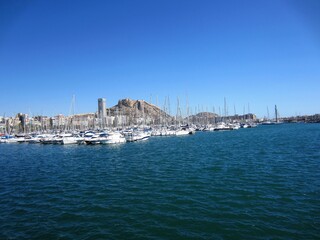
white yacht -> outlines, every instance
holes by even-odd
[[[79,144],[77,143],[83,139],[78,135],[68,134],[64,134],[60,136],[62,137],[62,143],[63,145],[72,144]]]
[[[15,137],[11,135],[7,135],[2,137],[1,136],[0,143],[17,143],[18,141],[19,140]]]
[[[84,139],[85,143],[88,145],[95,145],[100,144],[100,138],[99,134],[96,134],[91,137],[88,137]]]
[[[175,134],[176,136],[187,135],[189,134],[189,131],[185,128],[183,128],[175,131],[177,132]]]
[[[184,135],[193,134],[195,133],[195,129],[191,127],[190,128],[187,124],[187,126],[184,126],[177,130],[176,131],[175,135],[178,136]]]
[[[211,125],[206,125],[203,129],[202,131],[214,131],[214,127],[210,124]]]
[[[85,137],[84,140],[87,145],[96,145],[102,143],[100,142],[106,140],[108,134],[104,132],[103,133],[99,133],[95,134],[90,137]]]
[[[176,131],[171,129],[169,129],[165,131],[165,135],[166,134],[165,136],[170,136],[176,135]]]
[[[45,144],[54,144],[58,143],[59,139],[58,140],[59,136],[58,135],[52,134],[47,134],[46,137],[42,138],[40,141],[40,143]]]
[[[230,124],[228,125],[234,129],[232,130],[237,130],[241,128],[241,125],[238,123],[232,123],[234,124]]]
[[[40,134],[38,135],[34,135],[36,136],[30,137],[32,138],[28,140],[28,143],[34,144],[35,143],[40,143],[42,139],[46,138],[46,135]]]
[[[214,130],[215,131],[222,131],[233,130],[233,127],[230,125],[223,122],[218,123],[215,127]]]
[[[141,131],[134,131],[130,133],[127,133],[127,135],[125,135],[126,140],[129,142],[140,141],[149,139],[150,135],[151,134]]]
[[[119,132],[109,132],[104,138],[100,139],[100,143],[103,144],[109,144],[124,143],[126,142],[126,138]]]

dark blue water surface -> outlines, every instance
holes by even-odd
[[[0,239],[320,239],[320,124],[287,124],[276,126],[260,126],[256,128],[225,132],[199,132],[194,135],[177,137],[152,137],[148,141],[109,146],[73,146],[18,144],[0,144]]]

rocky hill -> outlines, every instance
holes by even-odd
[[[243,115],[237,115],[229,116],[223,117],[225,116],[220,116],[217,114],[210,112],[201,112],[195,115],[189,116],[189,121],[195,123],[206,124],[210,124],[215,123],[221,121],[237,121],[252,120],[256,120],[256,116],[255,115],[251,113]]]
[[[189,116],[189,122],[204,124],[213,123],[215,122],[215,118],[218,118],[219,116],[220,115],[210,112],[201,112],[197,114]]]
[[[163,122],[168,122],[172,121],[172,117],[158,107],[143,100],[142,100],[123,99],[118,101],[118,104],[110,108],[107,108],[107,112],[109,116],[116,116],[120,115],[125,116],[129,119],[130,122],[134,122],[138,119],[143,118],[150,122],[157,124]]]
[[[175,116],[171,116],[157,106],[154,105],[143,100],[121,99],[115,106],[106,109],[108,116],[119,117],[125,117],[125,121],[127,125],[144,124],[176,124]],[[247,114],[242,116],[237,115],[233,116],[222,117],[215,113],[209,112],[202,112],[192,115],[187,118],[181,119],[180,123],[190,123],[203,124],[203,125],[217,122],[226,119],[230,121],[234,120],[255,119],[255,115],[251,114]]]

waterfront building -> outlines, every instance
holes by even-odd
[[[75,129],[80,130],[94,129],[95,127],[95,123],[96,115],[93,113],[86,113],[84,114],[77,114],[72,116],[72,122]]]
[[[100,123],[101,128],[105,128],[106,124],[106,99],[104,98],[99,98],[98,101],[98,116]]]

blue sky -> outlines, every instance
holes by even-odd
[[[0,105],[0,115],[13,115],[20,112],[49,115],[54,115],[60,113],[68,115],[73,94],[76,96],[76,114],[97,111],[97,98],[106,97],[108,106],[113,106],[122,98],[142,99],[163,105],[166,96],[170,96],[171,112],[175,113],[175,105],[179,97],[181,107],[185,108],[187,96],[193,112],[196,106],[208,111],[223,109],[225,97],[230,114],[247,112],[248,108],[259,117],[267,116],[267,106],[271,114],[276,103],[281,116],[320,113],[319,95],[320,91],[320,1],[277,0],[253,1],[158,0],[82,1],[21,1],[0,1],[0,80],[1,84]]]

